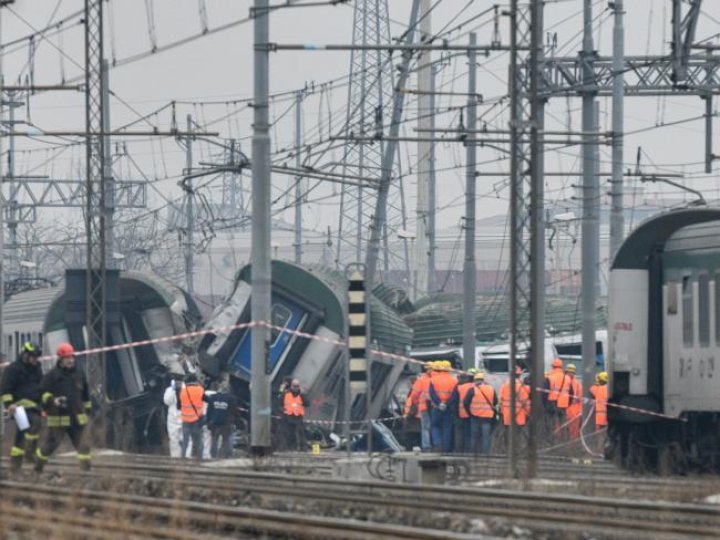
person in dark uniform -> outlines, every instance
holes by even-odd
[[[42,404],[47,413],[47,430],[43,441],[37,450],[35,469],[38,473],[42,471],[49,458],[62,441],[63,435],[67,434],[77,452],[77,459],[82,470],[89,470],[91,465],[90,447],[83,435],[89,420],[88,415],[92,408],[87,380],[83,372],[76,369],[73,346],[68,343],[61,343],[57,349],[57,365],[43,377],[40,387]]]
[[[20,470],[24,456],[30,460],[34,456],[37,446],[41,424],[40,407],[40,385],[43,375],[39,360],[42,353],[38,345],[27,341],[23,346],[18,358],[4,370],[0,387],[0,397],[9,417],[14,417],[19,407],[23,408],[27,417],[28,425],[25,429],[20,429],[21,426],[16,425],[14,443],[10,451],[10,467],[13,472]]]
[[[232,457],[233,443],[233,437],[235,426],[235,415],[237,407],[237,401],[235,397],[223,387],[218,389],[216,383],[215,386],[218,392],[209,396],[206,393],[207,409],[207,423],[211,433],[211,447],[210,452],[212,458],[228,458]],[[221,438],[222,442],[218,452],[218,445]]]

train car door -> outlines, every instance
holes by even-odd
[[[272,325],[269,358],[268,373],[273,371],[281,358],[287,347],[292,343],[294,335],[292,331],[301,330],[308,314],[307,310],[283,296],[272,295],[271,302],[271,317]],[[230,371],[242,376],[249,376],[251,369],[251,330],[244,335],[230,359],[228,365]]]

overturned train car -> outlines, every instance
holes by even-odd
[[[93,394],[104,396],[113,429],[109,431],[108,446],[123,450],[151,452],[161,449],[164,445],[165,413],[162,396],[170,372],[182,373],[183,369],[178,360],[181,344],[172,340],[142,346],[108,352],[106,358],[106,372],[103,388],[92,388]],[[182,290],[158,277],[143,273],[108,271],[108,279],[118,281],[119,298],[108,298],[108,345],[121,344],[175,335],[196,329],[201,323],[201,315],[194,301]],[[6,350],[16,352],[23,342],[30,339],[39,342],[45,351],[51,354],[60,342],[69,341],[78,350],[86,350],[84,271],[68,270],[65,288],[42,289],[19,294],[6,301],[4,335]],[[86,368],[84,356],[78,356],[78,367]]]
[[[338,272],[323,266],[301,266],[282,261],[272,261],[271,321],[273,326],[270,343],[267,368],[275,395],[284,377],[298,378],[310,401],[307,417],[331,428],[344,418],[345,364],[343,360],[343,349],[339,344],[343,339],[347,282]],[[200,366],[207,375],[219,378],[228,373],[233,390],[242,403],[250,404],[249,387],[251,363],[251,329],[241,328],[230,331],[219,331],[205,335],[198,348]],[[369,295],[369,307],[372,348],[395,354],[406,354],[412,342],[412,330],[405,324],[400,315],[373,295]],[[372,362],[370,399],[368,404],[362,396],[352,404],[351,417],[360,420],[367,414],[377,419],[392,399],[394,387],[403,371],[404,363],[375,355]],[[246,266],[237,274],[232,292],[216,310],[206,324],[206,329],[221,328],[251,322],[251,306],[250,266]]]

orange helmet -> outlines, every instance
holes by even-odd
[[[553,368],[561,368],[563,367],[563,363],[561,359],[557,358],[553,360],[551,365],[552,365]]]
[[[64,342],[59,344],[57,348],[56,353],[58,357],[74,357],[75,353],[73,346],[70,343]]]

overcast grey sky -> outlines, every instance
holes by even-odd
[[[246,98],[252,94],[252,23],[245,23],[111,70],[112,125],[123,125],[173,100],[195,101],[199,104],[177,105],[177,115],[184,125],[185,114],[194,114],[200,123],[227,116],[208,127],[226,137],[240,138],[243,149],[249,154],[252,110],[244,105],[198,103]],[[626,137],[626,162],[633,165],[637,146],[643,146],[645,166],[655,163],[664,172],[677,171],[689,174],[693,186],[704,191],[708,199],[720,199],[717,177],[703,175],[703,121],[695,121]],[[350,43],[353,11],[350,5],[330,7],[297,8],[274,11],[271,21],[272,42]],[[348,74],[349,52],[276,52],[271,59],[272,93],[296,89],[311,81],[323,82]],[[111,0],[106,6],[106,55],[121,60],[149,51],[151,44],[145,0]],[[176,179],[184,165],[184,152],[173,139],[128,141],[129,152],[150,179],[170,177],[153,183],[151,203],[159,207],[180,194]],[[666,54],[670,37],[670,0],[627,0],[627,54]],[[78,77],[83,62],[82,27],[77,25],[38,44],[33,65],[35,83],[58,83],[63,66],[67,78]],[[463,210],[464,149],[456,143],[444,143],[438,146],[439,228],[457,230]],[[82,9],[82,0],[19,0],[2,14],[2,43],[8,42]],[[43,139],[39,141],[17,140],[19,152],[17,159],[19,170],[65,177],[75,174],[83,156],[82,145],[59,151],[70,139]],[[29,110],[17,113],[43,129],[84,129],[83,94],[70,92],[54,92],[31,97]],[[634,130],[701,115],[705,107],[699,98],[627,99],[626,129]],[[148,3],[154,7],[154,29],[158,47],[201,31],[198,0],[157,0]],[[549,35],[557,33],[557,54],[574,56],[579,48],[582,16],[582,0],[547,1],[546,26]],[[305,102],[304,123],[309,142],[316,138],[319,127],[325,134],[330,115],[336,128],[343,118],[347,89],[339,85],[329,92],[317,92]],[[338,188],[329,185],[314,190],[304,220],[305,227],[317,230],[337,227]],[[500,52],[480,61],[479,88],[488,103],[506,92],[508,55]],[[453,26],[489,8],[491,1],[441,0],[434,11],[434,29],[442,28],[456,17]],[[508,193],[502,178],[482,178],[478,186],[478,216],[506,213]],[[252,3],[248,0],[206,0],[209,29],[245,18]],[[547,107],[548,128],[580,127],[579,100],[557,98]],[[278,100],[273,107],[273,119],[279,119],[273,133],[275,149],[292,146],[294,128],[288,100]],[[596,46],[603,55],[611,53],[612,16],[605,1],[594,2]],[[28,74],[29,48],[25,45],[10,47],[4,58],[5,81],[11,82]],[[439,74],[438,87],[446,91],[465,91],[467,61],[457,57]],[[547,170],[579,171],[579,147],[547,154]],[[700,39],[720,32],[720,3],[707,2],[697,33]],[[486,15],[446,37],[464,42],[468,30],[477,29],[480,44],[491,41],[492,19]],[[393,35],[398,35],[409,16],[411,0],[389,0]],[[547,178],[548,198],[565,199],[572,196],[575,179]],[[437,125],[456,125],[458,113],[446,109],[463,105],[464,98],[440,97],[437,104],[446,112],[438,116]],[[483,171],[508,170],[502,154],[491,149],[479,150]],[[506,128],[508,117],[505,107],[480,108],[490,127]],[[409,228],[414,229],[414,177],[406,179]],[[169,127],[170,116],[167,110],[137,127]],[[600,100],[602,125],[609,130],[610,101]],[[413,144],[403,148],[404,162],[413,164],[417,153]],[[279,175],[272,180],[278,195],[292,180]],[[196,161],[211,159],[207,145],[197,148]],[[601,170],[609,171],[609,149],[603,148]],[[508,21],[501,19],[501,39],[508,43]],[[414,115],[414,99],[408,99],[407,115]],[[653,187],[649,190],[670,193],[671,188]],[[291,209],[280,216],[291,222]]]

